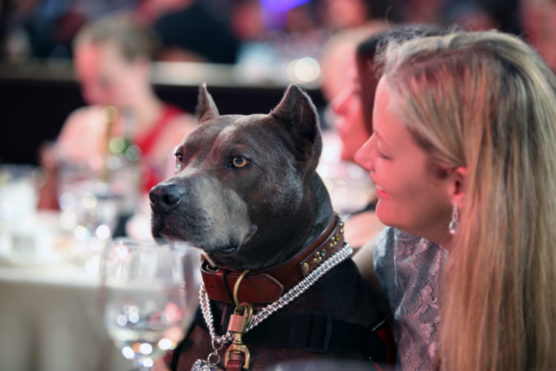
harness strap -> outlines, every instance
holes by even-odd
[[[393,334],[390,327],[385,320],[381,320],[374,326],[364,326],[332,318],[324,313],[309,313],[293,314],[275,313],[271,321],[264,322],[244,335],[244,343],[249,344],[255,344],[269,347],[303,349],[307,351],[316,353],[339,352],[348,352],[359,358],[364,354],[374,362],[373,366],[379,371],[392,369],[396,359],[396,351]],[[195,324],[207,330],[201,312],[198,307],[194,318],[184,338],[172,352],[165,357],[167,365],[173,370],[177,369],[179,358]],[[233,362],[227,367],[230,371],[237,365],[239,371],[245,360],[232,358]]]
[[[245,344],[255,344],[269,347],[302,349],[309,352],[318,353],[333,353],[352,354],[360,358],[362,353],[366,359],[370,359],[379,364],[394,363],[390,355],[395,353],[394,344],[378,335],[379,331],[390,331],[385,321],[380,321],[377,325],[369,327],[333,318],[327,313],[319,313],[281,314],[276,313],[271,321],[264,322],[244,335]]]

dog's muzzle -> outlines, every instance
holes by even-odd
[[[152,209],[157,212],[166,212],[170,211],[179,205],[183,201],[185,194],[184,188],[179,186],[175,184],[166,184],[162,183],[152,188],[149,194],[150,201]]]

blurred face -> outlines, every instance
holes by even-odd
[[[355,152],[366,142],[369,137],[369,133],[366,128],[364,121],[363,111],[361,96],[361,88],[360,83],[356,76],[353,76],[351,81],[347,84],[337,97],[331,103],[332,109],[338,116],[336,120],[336,129],[340,138],[342,143],[341,154],[342,161],[354,161]]]
[[[331,27],[340,29],[356,27],[365,23],[368,15],[368,9],[362,0],[329,0],[326,2],[327,6],[327,13]]]
[[[75,56],[75,66],[77,77],[80,81],[83,97],[88,104],[101,105],[113,105],[120,108],[132,105],[134,98],[148,80],[144,71],[144,62],[137,61],[133,62],[126,61],[114,45],[110,43],[84,44],[77,48]]]
[[[412,234],[443,244],[451,238],[448,231],[452,207],[449,194],[451,184],[448,177],[440,177],[428,154],[416,143],[406,126],[393,110],[393,104],[383,77],[378,84],[373,114],[373,135],[356,154],[356,162],[370,172],[370,177],[376,185],[376,189],[379,199],[376,210],[378,217],[384,224],[395,227]]]

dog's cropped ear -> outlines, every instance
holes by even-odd
[[[207,89],[206,83],[203,83],[199,88],[198,100],[198,104],[196,110],[196,114],[197,120],[201,123],[209,120],[219,115],[218,110],[214,101]]]
[[[320,154],[321,143],[318,116],[316,109],[309,96],[296,85],[290,85],[287,89],[281,101],[270,113],[270,114],[283,123],[288,131],[296,141],[299,146],[312,149]]]

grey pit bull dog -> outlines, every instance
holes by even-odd
[[[316,170],[322,146],[317,113],[308,95],[295,85],[289,86],[280,103],[268,114],[238,115],[220,115],[212,98],[204,85],[200,88],[197,112],[200,126],[190,134],[176,152],[176,175],[154,187],[150,192],[153,236],[173,240],[185,240],[204,250],[205,258],[202,267],[203,283],[200,308],[185,338],[174,351],[169,362],[172,369],[187,370],[209,365],[234,370],[245,369],[262,370],[286,361],[323,358],[332,362],[360,361],[364,366],[381,368],[393,361],[394,351],[390,329],[378,308],[377,299],[371,296],[350,257],[353,250],[343,240],[343,225],[333,209],[326,189]]]

